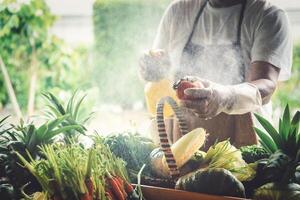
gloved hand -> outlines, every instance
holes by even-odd
[[[229,114],[244,114],[256,110],[262,106],[262,99],[259,91],[257,87],[253,84],[247,82],[235,85],[223,85],[219,84],[206,80],[201,79],[194,77],[186,77],[190,81],[200,81],[205,87],[204,89],[192,88],[185,90],[185,94],[192,100],[187,100],[181,101],[182,105],[194,111],[198,117],[203,118],[209,119],[223,112]]]
[[[144,53],[141,57],[139,61],[139,67],[140,75],[144,80],[149,81],[158,81],[166,77],[168,71],[170,67],[170,63],[168,54],[163,50],[161,49],[157,49],[159,50],[151,50],[147,52]]]

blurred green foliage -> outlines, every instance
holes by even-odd
[[[18,1],[11,0],[0,3],[0,54],[6,65],[16,93],[18,101],[23,109],[26,106],[28,98],[29,83],[32,71],[30,69],[32,64],[33,56],[36,56],[37,64],[37,71],[38,81],[36,91],[48,91],[58,86],[61,90],[72,90],[81,85],[84,79],[84,70],[79,61],[81,56],[70,48],[60,39],[50,34],[49,31],[55,20],[44,0]],[[4,86],[3,77],[1,74],[0,79],[0,104],[7,105],[8,99],[6,90]]]
[[[118,103],[124,106],[129,106],[134,102],[143,99],[143,83],[139,80],[137,70],[139,57],[144,50],[151,48],[160,19],[166,7],[170,0],[96,0],[94,4],[94,17],[93,15],[95,42],[93,59],[94,67],[94,76],[93,78],[99,88],[100,98],[101,102]]]
[[[298,108],[300,107],[300,44],[297,44],[294,46],[293,59],[292,74],[290,79],[286,82],[280,83],[274,96],[273,97],[274,104],[275,106],[273,107],[280,107],[282,108],[288,103],[291,107]]]

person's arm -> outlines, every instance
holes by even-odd
[[[261,96],[262,102],[262,104],[266,104],[270,101],[271,97],[275,90],[277,85],[279,73],[280,73],[280,69],[266,62],[257,61],[257,62],[252,63],[246,75],[246,81],[251,83],[257,87]]]

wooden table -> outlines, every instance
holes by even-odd
[[[171,189],[149,186],[142,185],[142,191],[144,196],[146,200],[246,200],[244,199],[232,197],[216,196],[204,194],[189,192]]]

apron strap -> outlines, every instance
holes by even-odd
[[[241,45],[241,41],[242,25],[243,21],[246,7],[247,3],[247,0],[243,0],[242,4],[242,8],[240,13],[240,17],[238,27],[237,38],[236,43],[237,45]]]
[[[192,29],[192,30],[187,41],[185,45],[185,49],[186,47],[191,41],[195,31],[197,25],[200,17],[202,15],[203,11],[207,4],[209,0],[205,0],[205,1],[201,7],[194,21],[194,23]]]

